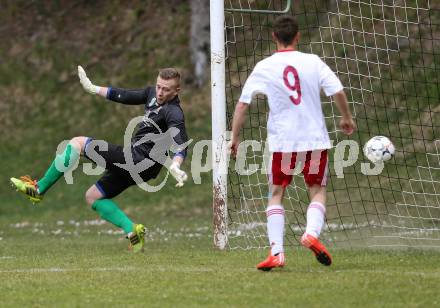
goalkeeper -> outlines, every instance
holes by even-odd
[[[108,87],[95,86],[87,77],[83,68],[78,65],[78,75],[83,88],[89,93],[101,96],[118,103],[129,105],[145,105],[145,113],[142,121],[138,124],[137,131],[131,140],[131,144],[123,146],[111,144],[104,141],[83,136],[72,138],[61,155],[57,155],[43,177],[38,180],[33,180],[28,176],[24,176],[19,179],[11,178],[12,185],[19,191],[27,195],[34,204],[40,202],[47,191],[68,171],[76,164],[81,155],[95,162],[106,169],[104,175],[86,191],[85,198],[87,202],[103,219],[124,230],[134,252],[138,252],[143,250],[146,228],[141,224],[134,224],[112,199],[129,187],[156,178],[167,159],[167,151],[175,146],[175,154],[169,167],[170,172],[177,181],[177,186],[181,187],[187,179],[186,173],[179,168],[186,155],[186,147],[188,140],[185,127],[184,116],[178,95],[180,88],[180,75],[177,70],[170,68],[160,69],[155,87],[150,86],[139,90],[130,90]],[[139,170],[141,164],[145,170]],[[163,135],[174,135],[168,137]]]

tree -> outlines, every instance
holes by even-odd
[[[194,82],[197,87],[201,87],[204,83],[206,79],[210,44],[210,20],[209,1],[205,0],[191,0],[191,17],[190,44],[191,58],[194,68]]]

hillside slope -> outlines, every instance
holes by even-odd
[[[189,33],[190,9],[187,1],[110,1],[34,1],[8,1],[0,14],[0,19],[7,21],[0,26],[0,120],[1,137],[0,148],[0,170],[1,178],[0,195],[2,215],[13,210],[21,215],[26,212],[22,209],[25,201],[11,192],[7,183],[10,176],[25,174],[40,177],[51,160],[60,141],[79,135],[93,136],[114,143],[122,143],[126,125],[132,117],[143,114],[142,106],[127,106],[106,103],[102,98],[92,96],[84,92],[78,81],[76,70],[78,64],[82,64],[94,84],[131,88],[139,88],[149,84],[154,84],[158,69],[162,67],[176,67],[181,71],[184,79],[182,99],[190,137],[196,139],[209,138],[209,88],[195,89],[191,86],[191,64],[189,60]],[[46,208],[64,209],[70,205],[83,204],[83,191],[98,178],[88,177],[77,171],[74,185],[57,184],[45,200]],[[195,190],[200,203],[191,202],[196,206],[202,206],[209,214],[210,202],[210,190],[190,183],[185,191]],[[156,194],[147,196],[149,201],[185,204],[185,200],[175,200],[170,192],[174,193],[173,186]],[[143,202],[146,193],[127,193],[126,203]]]

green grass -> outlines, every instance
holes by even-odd
[[[219,251],[212,248],[210,221],[204,220],[171,219],[147,223],[150,228],[145,254],[134,255],[126,250],[127,241],[119,234],[107,234],[117,230],[108,225],[86,225],[85,221],[71,221],[67,220],[48,222],[28,217],[21,221],[2,221],[0,235],[1,239],[0,270],[2,306],[32,306],[37,307],[58,306],[113,306],[184,307],[193,306],[228,307],[357,306],[382,307],[425,307],[439,305],[437,288],[440,281],[440,272],[437,253],[424,251],[333,250],[334,264],[328,268],[321,266],[306,249],[298,248],[288,249],[287,256],[288,265],[283,269],[265,273],[256,271],[255,264],[266,256],[266,251],[260,250],[246,251]]]
[[[262,250],[224,252],[213,249],[211,232],[211,174],[204,174],[200,186],[189,181],[181,191],[168,184],[158,193],[150,194],[131,188],[115,200],[130,216],[150,228],[145,255],[132,255],[126,251],[126,240],[109,225],[85,225],[84,221],[94,221],[98,215],[88,208],[84,200],[84,191],[98,179],[76,171],[74,179],[75,185],[56,184],[45,198],[41,207],[32,207],[8,188],[8,177],[28,174],[39,178],[53,158],[56,147],[60,141],[78,135],[88,135],[121,144],[124,128],[132,117],[143,113],[142,108],[108,104],[102,99],[87,95],[80,86],[76,74],[76,66],[82,63],[93,81],[98,84],[133,88],[154,82],[158,67],[177,66],[185,77],[191,77],[191,65],[188,58],[190,7],[187,2],[176,3],[172,10],[166,2],[123,4],[115,0],[96,5],[78,2],[66,7],[40,1],[29,5],[26,1],[10,2],[0,14],[7,21],[0,31],[5,34],[0,46],[0,58],[5,59],[0,68],[0,93],[5,101],[1,104],[0,121],[3,137],[0,147],[0,290],[0,307],[46,306],[220,306],[224,307],[279,306],[411,306],[438,306],[438,287],[440,280],[438,252],[405,250],[391,251],[330,249],[334,257],[334,265],[328,269],[318,264],[307,250],[298,248],[290,249],[287,254],[288,267],[269,273],[256,272],[255,265],[265,257],[267,252]],[[392,103],[387,111],[378,104],[378,115],[358,113],[358,125],[364,134],[376,134],[401,119],[416,125],[422,119],[418,113],[407,114],[392,108],[406,106],[419,111],[433,104],[437,95],[435,65],[431,63],[430,69],[414,77],[406,76],[396,68],[384,77],[379,93],[385,93],[383,102]],[[209,83],[202,89],[195,89],[185,83],[182,99],[188,126],[188,135],[196,141],[210,138]],[[422,84],[427,88],[421,107],[412,92],[425,93],[415,85],[400,86],[401,80],[430,80],[434,82]],[[367,186],[373,200],[368,203],[376,205],[375,192],[382,192],[383,183],[369,180]],[[408,128],[396,129],[401,135],[401,147],[405,146],[403,137],[413,140]],[[391,88],[390,77],[399,82],[397,89]],[[78,20],[82,20],[82,29],[95,29],[91,31],[78,31]],[[187,172],[190,168],[190,157],[184,167]],[[350,191],[352,201],[358,201],[354,192]],[[363,179],[353,179],[353,183],[363,184]],[[384,120],[385,112],[390,113],[390,120]],[[409,63],[417,63],[416,59],[408,58]],[[367,216],[363,206],[360,216]],[[317,32],[308,40],[315,41]],[[174,52],[169,52],[170,41]]]

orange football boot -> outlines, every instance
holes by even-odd
[[[257,265],[257,269],[260,270],[265,271],[269,271],[273,268],[279,267],[283,267],[285,266],[285,262],[284,253],[282,252],[274,256],[273,257],[270,253],[269,255],[266,259]]]
[[[332,260],[331,256],[324,245],[316,238],[311,235],[304,233],[302,237],[301,238],[301,244],[305,247],[311,249],[314,254],[317,260],[322,264],[327,266],[331,266]]]

